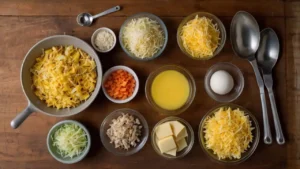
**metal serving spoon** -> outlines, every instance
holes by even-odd
[[[256,78],[259,88],[262,107],[263,116],[264,130],[264,144],[271,144],[272,140],[269,123],[265,97],[264,86],[263,80],[260,74],[255,56],[259,46],[260,38],[260,33],[258,24],[255,19],[252,15],[248,13],[243,11],[238,11],[232,19],[230,31],[230,36],[231,42],[233,49],[237,56],[248,60],[252,66],[254,70]]]
[[[262,30],[260,34],[261,36],[260,45],[257,54],[257,58],[258,64],[262,71],[263,75],[264,83],[268,91],[273,115],[274,122],[276,133],[276,137],[277,143],[281,145],[285,143],[285,139],[282,130],[280,122],[278,115],[275,99],[273,91],[273,85],[272,70],[276,63],[278,59],[280,47],[279,44],[279,40],[274,30],[270,28],[265,28],[267,29]]]
[[[77,23],[81,26],[90,26],[92,24],[93,20],[99,17],[109,14],[113,12],[119,11],[121,9],[120,6],[116,6],[114,7],[109,9],[105,11],[100,13],[93,16],[89,13],[80,13],[77,17]]]

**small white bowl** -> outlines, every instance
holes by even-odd
[[[100,27],[102,28],[97,29],[93,34],[91,38],[91,43],[95,50],[97,50],[97,51],[102,53],[106,53],[110,51],[115,47],[116,43],[116,36],[114,32],[110,29],[106,27]],[[102,30],[107,31],[113,35],[114,42],[112,47],[108,50],[107,51],[103,51],[98,48],[95,43],[95,39],[97,35],[100,31],[104,31]]]
[[[105,96],[111,101],[115,103],[122,104],[122,103],[126,103],[132,100],[136,95],[138,91],[139,87],[139,80],[135,72],[130,68],[126,66],[118,65],[120,66],[116,66],[112,67],[106,71],[103,77],[102,82],[102,88]],[[130,73],[134,78],[136,82],[135,88],[133,94],[129,97],[127,99],[121,100],[115,99],[109,96],[104,86],[105,83],[110,74],[115,71],[120,70],[120,69],[124,70]]]

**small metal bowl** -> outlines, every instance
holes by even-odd
[[[136,60],[143,61],[147,61],[152,60],[160,56],[165,49],[168,41],[168,32],[166,26],[162,20],[157,16],[153,14],[145,12],[141,12],[143,13],[138,13],[132,16],[128,17],[122,25],[119,34],[119,41],[122,48],[125,53],[130,57]],[[123,34],[124,28],[131,20],[141,18],[143,17],[147,17],[153,20],[157,21],[160,26],[162,31],[163,31],[164,37],[165,38],[164,43],[160,50],[155,54],[151,57],[142,59],[137,57],[126,48],[123,42]]]
[[[260,131],[259,124],[257,120],[253,114],[245,108],[241,106],[230,103],[226,103],[228,104],[222,104],[217,106],[212,109],[207,113],[205,115],[202,119],[199,126],[198,137],[199,135],[199,141],[202,149],[209,158],[213,161],[218,163],[227,164],[238,164],[243,162],[250,158],[251,156],[255,151],[259,143],[260,137]],[[240,110],[244,111],[245,115],[248,115],[251,123],[254,128],[254,130],[252,130],[253,137],[253,141],[249,144],[250,148],[247,149],[246,152],[242,153],[241,158],[239,159],[219,159],[218,157],[211,149],[207,149],[205,143],[206,145],[204,126],[204,125],[207,119],[211,117],[222,107],[229,107],[233,109],[235,109],[239,108]]]
[[[205,76],[204,85],[205,83],[205,89],[208,95],[215,100],[219,102],[231,102],[237,99],[241,94],[244,88],[244,79],[243,74],[239,68],[231,63],[223,62],[219,63],[218,63],[209,68]],[[223,70],[229,73],[232,77],[234,82],[234,86],[232,90],[228,93],[224,95],[220,95],[216,93],[211,89],[210,82],[211,77],[216,71],[220,71],[218,70]]]
[[[91,138],[90,134],[85,126],[78,122],[73,120],[65,120],[57,123],[52,127],[48,133],[47,138],[47,147],[49,152],[52,156],[54,158],[58,161],[65,164],[71,164],[76,163],[82,160],[88,153],[90,149],[91,145]],[[63,125],[65,124],[69,124],[69,123],[78,125],[79,127],[83,129],[86,134],[87,140],[88,141],[87,145],[81,154],[72,158],[68,157],[67,158],[63,158],[58,152],[57,148],[54,146],[53,145],[52,135]]]
[[[104,119],[100,127],[100,135],[102,143],[107,150],[117,156],[129,156],[138,152],[143,148],[147,141],[149,134],[149,129],[148,124],[146,120],[143,116],[143,115],[133,109],[123,108],[124,109],[119,109],[112,112]],[[119,149],[114,147],[114,144],[110,143],[110,139],[107,135],[106,133],[113,119],[115,119],[122,115],[122,113],[131,115],[135,117],[136,118],[138,118],[142,126],[142,134],[140,137],[140,141],[137,145],[136,147],[132,147],[128,150]]]
[[[185,18],[184,19],[180,24],[177,30],[177,42],[182,52],[186,55],[193,59],[198,60],[208,60],[214,57],[220,53],[224,46],[226,41],[226,30],[222,22],[219,18],[214,15],[210,13],[204,12],[198,12],[191,14]],[[216,24],[220,32],[220,38],[219,45],[214,52],[212,56],[205,58],[196,58],[190,55],[185,49],[183,45],[183,43],[181,39],[180,34],[182,30],[182,27],[189,21],[195,18],[196,16],[197,14],[199,18],[200,17],[206,17],[212,20],[213,23]]]
[[[193,129],[189,123],[183,119],[178,117],[172,116],[165,118],[158,122],[154,127],[151,134],[151,143],[153,148],[158,155],[167,159],[175,159],[182,158],[188,154],[191,150],[193,146],[194,142],[194,133]],[[174,156],[170,155],[162,153],[161,153],[159,148],[156,143],[156,136],[155,131],[158,126],[169,121],[177,121],[184,125],[186,128],[188,134],[187,141],[187,147],[182,150],[179,153],[178,151],[176,156]]]

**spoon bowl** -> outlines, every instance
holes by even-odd
[[[238,56],[245,59],[251,59],[251,60],[255,58],[254,56],[259,47],[260,35],[259,28],[258,24],[255,19],[252,15],[244,11],[238,11],[233,18],[231,23],[230,36],[232,46],[235,53]]]
[[[77,23],[82,26],[88,26],[92,24],[93,20],[93,18],[91,14],[89,13],[80,13],[77,17]]]
[[[276,34],[273,29],[269,28],[267,28],[261,31],[261,36],[260,45],[259,49],[257,53],[257,57],[258,63],[263,72],[267,73],[271,73],[273,68],[275,65],[278,59],[279,53],[279,40]]]

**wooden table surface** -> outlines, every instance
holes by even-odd
[[[300,108],[299,104],[300,98],[300,49],[300,1],[268,0],[211,0],[183,0],[155,0],[151,1],[143,0],[107,0],[101,1],[83,0],[54,0],[50,1],[36,0],[1,0],[0,5],[0,158],[0,169],[79,169],[112,168],[116,169],[131,168],[135,169],[170,168],[204,168],[211,169],[216,168],[267,169],[300,168]],[[151,128],[164,116],[160,116],[148,105],[143,88],[147,77],[154,69],[167,64],[177,64],[183,66],[189,70],[196,80],[197,92],[194,102],[188,110],[179,116],[187,120],[197,134],[199,121],[207,111],[220,103],[211,99],[204,90],[204,76],[208,68],[217,62],[230,62],[238,66],[243,72],[245,79],[245,88],[241,96],[234,103],[241,105],[253,112],[259,121],[262,130],[262,115],[258,89],[253,70],[248,62],[239,58],[233,54],[229,39],[229,28],[232,17],[238,10],[244,10],[253,14],[258,21],[260,28],[271,27],[276,31],[280,39],[281,47],[281,53],[279,61],[274,71],[275,93],[284,133],[286,137],[287,143],[281,146],[276,143],[274,138],[275,134],[271,110],[268,103],[269,114],[274,142],[271,146],[263,144],[262,140],[252,157],[245,162],[236,166],[226,166],[211,162],[201,149],[197,137],[192,151],[184,158],[173,161],[163,159],[154,152],[149,139],[145,147],[137,154],[127,157],[117,157],[110,153],[102,146],[99,135],[99,127],[104,117],[114,110],[120,108],[132,108],[141,112],[147,120]],[[66,34],[78,37],[89,43],[93,31],[100,27],[110,27],[118,34],[119,28],[127,17],[138,12],[149,12],[159,16],[165,22],[169,32],[169,39],[167,47],[160,58],[147,62],[141,62],[130,59],[121,49],[118,43],[114,50],[107,54],[98,54],[105,71],[112,66],[121,64],[131,67],[137,72],[142,86],[136,98],[128,104],[115,104],[107,100],[101,92],[93,104],[85,111],[77,115],[67,118],[60,118],[50,117],[40,113],[34,113],[17,129],[12,129],[9,124],[12,119],[28,105],[21,88],[20,79],[20,69],[22,61],[26,53],[36,42],[51,35]],[[176,42],[176,30],[179,24],[184,17],[196,11],[205,11],[215,14],[224,22],[228,36],[226,44],[222,52],[216,57],[208,61],[195,61],[182,54]],[[76,119],[87,126],[92,136],[92,144],[91,151],[85,159],[77,164],[69,165],[62,164],[53,159],[47,151],[46,138],[49,129],[57,122],[65,119]],[[76,24],[76,15],[85,11],[94,14],[116,5],[122,5],[122,11],[97,19],[91,27],[81,27]]]

